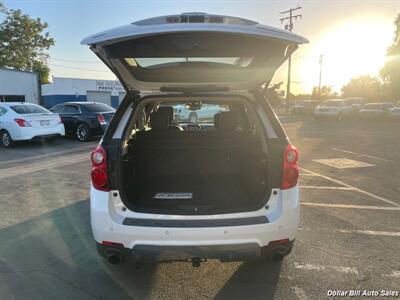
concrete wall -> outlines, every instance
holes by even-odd
[[[39,85],[38,80],[37,73],[27,72],[8,69],[0,68],[0,95],[25,95],[25,101],[27,102],[39,104]]]
[[[53,77],[53,83],[42,85],[42,91],[43,105],[47,107],[51,107],[57,104],[70,101],[87,101],[87,92],[93,91],[100,92],[111,92],[110,101],[110,105],[116,108],[119,104],[118,95],[120,93],[126,93],[119,81],[107,80],[97,80],[89,79],[69,78]]]

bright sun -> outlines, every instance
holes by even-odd
[[[386,50],[392,41],[394,28],[390,20],[366,18],[360,19],[349,20],[340,23],[320,35],[316,41],[311,41],[310,50],[310,59],[305,59],[299,66],[299,75],[303,80],[302,88],[310,91],[312,87],[318,85],[319,66],[318,61],[319,55],[323,54],[323,62],[322,85],[331,85],[336,91],[340,92],[341,87],[353,77],[363,75],[378,75],[380,70],[384,64]]]

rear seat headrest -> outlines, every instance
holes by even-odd
[[[150,116],[150,125],[152,130],[167,130],[169,125],[169,117],[167,113],[158,111],[157,112],[153,112]]]
[[[172,122],[173,121],[173,117],[174,113],[173,107],[169,106],[160,106],[162,107],[158,107],[157,112],[161,112],[167,114],[169,118],[169,122]]]
[[[223,130],[230,130],[232,131],[240,127],[239,113],[235,112],[220,112],[214,115],[214,124],[216,128],[216,129]]]

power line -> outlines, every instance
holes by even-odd
[[[302,9],[300,8],[303,8],[298,5],[296,8],[292,8],[286,11],[280,13],[284,15],[289,13],[289,15],[290,16],[281,18],[280,20],[282,24],[287,21],[290,21],[284,25],[286,31],[287,29],[290,33],[293,29],[293,19],[296,20],[300,17],[301,20],[302,16],[301,14],[293,15],[293,12]],[[287,111],[289,109],[290,93],[290,87],[291,67],[291,56],[290,54],[288,61],[288,77],[287,81],[286,102],[286,107]]]
[[[84,68],[74,67],[69,66],[61,65],[50,63],[48,64],[51,66],[57,67],[61,68],[77,70],[93,72],[106,73],[110,73],[110,71],[89,69]]]
[[[48,58],[51,60],[52,60],[64,62],[81,63],[88,63],[99,64],[103,64],[99,61],[92,61],[76,60],[64,59],[53,57]]]

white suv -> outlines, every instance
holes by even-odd
[[[240,18],[194,13],[187,13],[139,21],[123,27],[93,35],[83,40],[119,78],[127,92],[99,145],[92,153],[91,189],[90,193],[92,230],[100,253],[113,264],[123,260],[144,262],[186,260],[197,266],[209,257],[224,261],[266,258],[280,260],[291,251],[299,223],[298,152],[290,143],[276,116],[265,98],[261,87],[268,85],[275,71],[295,50],[299,45],[308,41],[297,35]],[[183,105],[192,110],[200,110],[211,105],[218,107],[206,126],[196,126],[177,122],[173,112]]]

